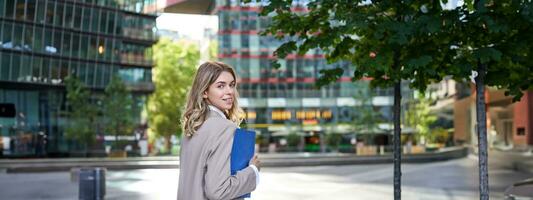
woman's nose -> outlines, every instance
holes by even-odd
[[[226,88],[225,93],[228,94],[233,94],[234,92],[234,88],[229,86],[227,87]]]

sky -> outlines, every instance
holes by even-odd
[[[180,34],[194,40],[201,40],[203,37],[205,27],[206,28],[210,28],[216,32],[218,31],[218,17],[215,15],[199,15],[183,14],[179,14],[163,13],[158,17],[156,21],[158,30],[164,29],[176,31]]]

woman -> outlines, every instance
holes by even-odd
[[[184,138],[183,136],[180,157],[180,172],[178,194],[178,200],[230,199],[234,199],[255,190],[258,180],[260,162],[256,155],[250,162],[250,166],[245,168],[234,175],[230,175],[230,155],[232,147],[234,133],[241,120],[243,111],[238,106],[238,94],[236,90],[236,78],[234,70],[229,66],[220,62],[206,62],[200,66],[196,73],[182,119]]]

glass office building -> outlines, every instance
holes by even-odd
[[[267,27],[271,19],[268,17],[258,16],[263,1],[246,5],[237,0],[218,0],[215,10],[219,18],[219,31],[218,35],[219,45],[218,60],[234,66],[240,79],[239,91],[241,99],[240,103],[245,109],[248,126],[257,130],[262,134],[271,135],[284,135],[291,132],[307,135],[314,135],[324,133],[354,133],[350,126],[359,113],[357,107],[360,103],[354,97],[361,91],[368,89],[368,81],[352,82],[353,68],[349,63],[343,62],[327,64],[321,50],[312,50],[301,56],[293,54],[289,54],[286,59],[280,61],[281,68],[275,69],[271,67],[271,61],[275,59],[272,55],[274,50],[283,42],[271,36],[262,36],[258,34]],[[392,122],[393,88],[382,89],[376,88],[373,92],[372,106],[375,112],[379,113],[383,121]],[[336,68],[344,68],[344,73],[338,82],[319,89],[314,88],[320,70]],[[293,12],[306,12],[305,1],[293,1]],[[410,98],[410,92],[406,85],[403,88],[404,98]],[[381,126],[386,129],[390,124],[386,123]],[[285,41],[291,38],[285,37]]]
[[[119,75],[126,83],[134,98],[135,111],[140,113],[148,94],[155,90],[151,81],[152,57],[152,46],[156,40],[155,26],[156,12],[155,0],[0,0],[0,103],[14,104],[16,109],[16,117],[0,117],[0,135],[4,155],[21,156],[44,155],[65,155],[69,150],[69,141],[62,135],[66,117],[64,78],[71,74],[76,74],[92,91],[95,104],[113,75]],[[143,127],[140,117],[136,121]]]

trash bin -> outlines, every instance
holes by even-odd
[[[103,200],[105,195],[105,178],[106,168],[82,168],[79,172],[79,200]]]

